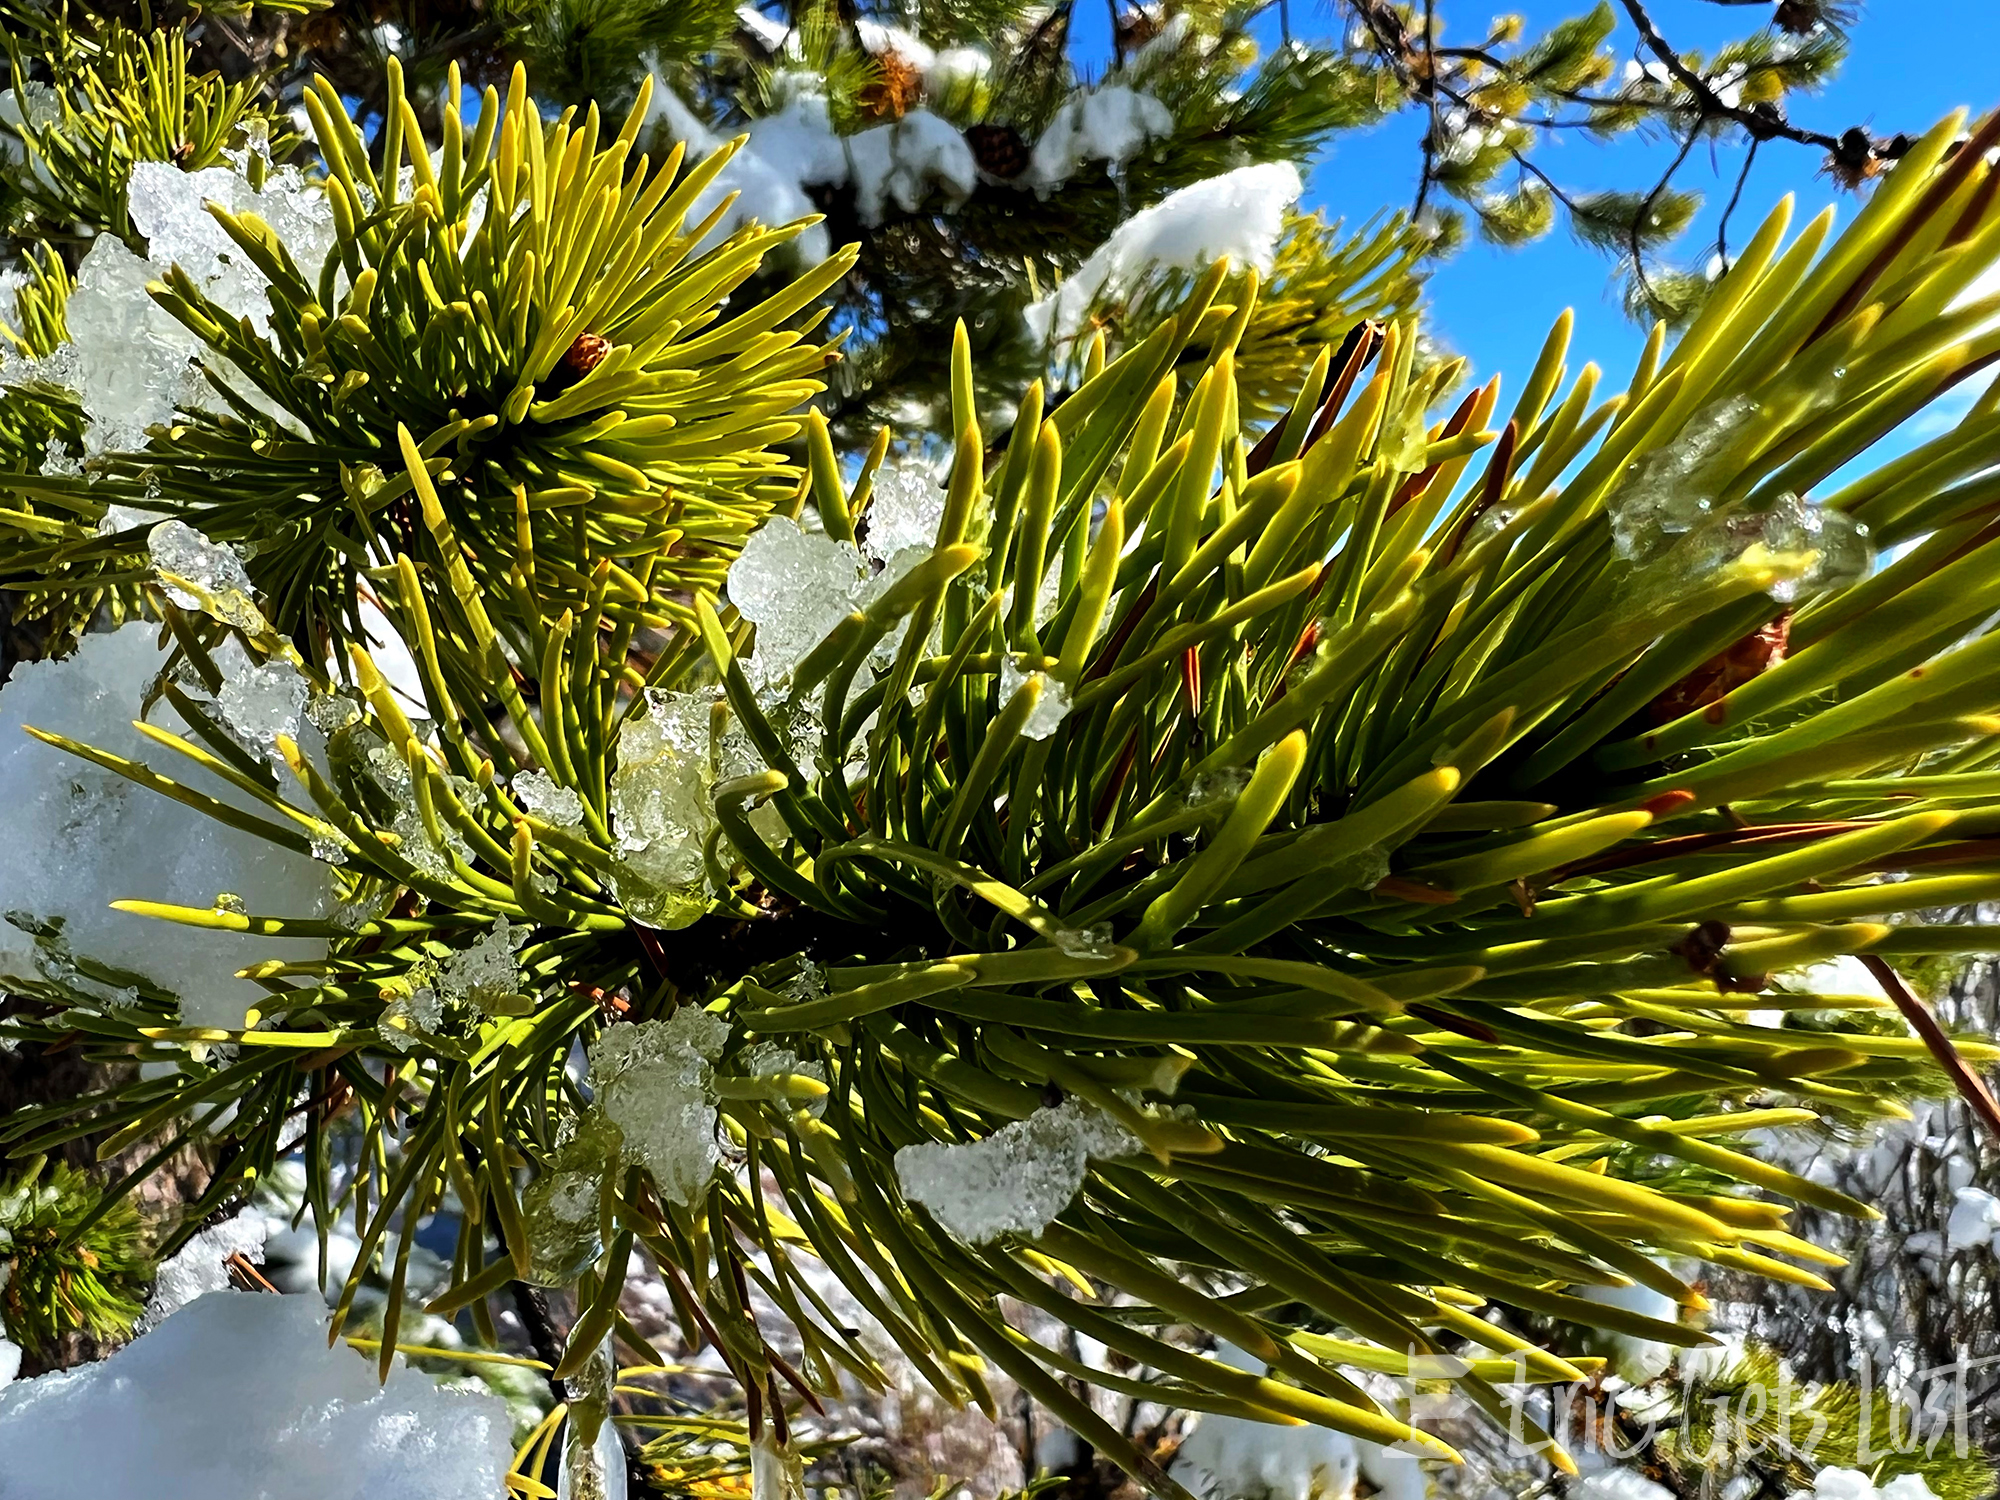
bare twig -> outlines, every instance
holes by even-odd
[[[1439,128],[1438,97],[1435,74],[1436,63],[1435,40],[1435,0],[1425,0],[1424,25],[1424,41],[1431,71],[1426,92],[1429,120],[1423,143],[1423,166],[1411,216],[1413,222],[1421,215],[1434,178]]]
[[[1728,270],[1729,262],[1727,246],[1727,234],[1730,221],[1739,204],[1761,142],[1753,139],[1749,145],[1744,162],[1718,226],[1716,249],[1723,273]],[[1717,0],[1717,3],[1737,3],[1737,0]]]
[[[1859,957],[1952,1081],[1959,1093],[1995,1140],[2000,1142],[2000,1108],[1981,1077],[1964,1061],[1941,1026],[1886,960],[1868,953]]]
[[[1655,307],[1654,294],[1645,270],[1642,237],[1643,228],[1676,173],[1685,162],[1699,132],[1690,130],[1673,160],[1636,211],[1628,227],[1628,240],[1632,257],[1633,273],[1649,310]]]

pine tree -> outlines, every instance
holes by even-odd
[[[1497,380],[1466,393],[1407,313],[1409,237],[1283,227],[1270,266],[1149,267],[1113,321],[1056,290],[1046,325],[1082,318],[1061,369],[1028,379],[959,320],[942,346],[941,424],[852,446],[818,405],[845,377],[828,294],[894,235],[802,255],[812,224],[721,226],[714,187],[742,153],[643,149],[664,78],[639,78],[628,109],[544,111],[520,67],[467,110],[449,70],[427,122],[392,57],[374,110],[322,76],[304,92],[301,155],[267,101],[189,68],[186,37],[55,22],[41,64],[70,68],[52,101],[19,91],[42,237],[17,295],[7,387],[0,576],[47,650],[0,695],[0,713],[78,712],[89,739],[28,723],[10,772],[26,897],[6,883],[7,1042],[165,1065],[11,1117],[0,1135],[25,1154],[86,1135],[204,1149],[213,1177],[162,1255],[296,1154],[316,1224],[351,1213],[361,1242],[335,1325],[383,1278],[382,1369],[400,1342],[412,1222],[457,1205],[450,1283],[427,1307],[493,1336],[492,1299],[574,1292],[573,1326],[534,1329],[568,1405],[538,1431],[588,1495],[621,1347],[656,1364],[619,1300],[637,1247],[662,1269],[691,1344],[712,1341],[746,1398],[740,1446],[763,1493],[796,1492],[800,1406],[883,1372],[799,1273],[817,1257],[949,1401],[979,1403],[998,1370],[1157,1494],[1188,1491],[1070,1389],[1072,1375],[1194,1412],[1314,1424],[1451,1458],[1355,1378],[1445,1367],[1467,1401],[1505,1423],[1500,1381],[1573,1382],[1597,1365],[1543,1330],[1570,1322],[1687,1347],[1693,1328],[1584,1299],[1577,1287],[1641,1285],[1688,1309],[1702,1299],[1666,1258],[1823,1286],[1781,1200],[1867,1218],[1869,1206],[1758,1159],[1753,1130],[1807,1119],[1876,1120],[2000,1053],[1941,1033],[1891,964],[1991,949],[1993,931],[1920,915],[1994,897],[1993,396],[1895,462],[1848,466],[1993,358],[1994,120],[1947,119],[1909,146],[1844,233],[1773,210],[1671,348],[1661,325],[1623,393],[1602,402],[1559,325],[1503,418]],[[1854,954],[1879,973],[1880,1001],[1770,1028],[1744,1013],[1826,1008],[1771,975]],[[1119,1355],[1118,1369],[1081,1365],[1005,1320],[1002,1297],[1038,1309]],[[787,1360],[746,1315],[753,1285],[793,1321],[804,1357]],[[876,65],[852,108],[892,112],[909,81]],[[67,1236],[108,1224],[139,1170]],[[86,75],[118,103],[71,117]],[[333,1178],[339,1133],[360,1140],[357,1172]],[[1267,1367],[1262,1375],[1200,1352],[1220,1340]]]

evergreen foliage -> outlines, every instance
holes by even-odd
[[[103,1185],[64,1163],[35,1159],[0,1184],[0,1332],[32,1355],[52,1354],[62,1336],[82,1332],[99,1339],[123,1339],[143,1309],[141,1300],[153,1270],[144,1250],[139,1210],[126,1198],[103,1203]]]

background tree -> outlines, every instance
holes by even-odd
[[[1828,80],[1844,56],[1848,7],[1797,0],[1743,8],[1765,24],[1708,57],[1673,47],[1671,17],[1634,0],[1609,1],[1531,36],[1518,19],[1438,4],[1115,3],[1111,55],[1082,58],[1072,44],[1075,0],[884,0],[650,3],[646,0],[341,0],[323,7],[192,12],[193,61],[245,86],[298,130],[305,79],[319,73],[355,103],[366,130],[382,117],[385,60],[399,59],[411,97],[428,105],[452,65],[474,89],[525,59],[545,101],[622,111],[648,73],[658,78],[650,143],[718,141],[748,130],[752,141],[718,187],[744,195],[737,211],[777,223],[809,211],[827,216],[797,253],[855,241],[861,257],[830,294],[847,355],[821,404],[843,437],[859,442],[916,402],[937,420],[951,328],[965,320],[998,410],[1039,373],[1063,374],[1085,325],[1136,338],[1148,327],[1129,307],[1149,290],[1130,253],[1062,326],[1019,316],[1141,212],[1191,185],[1255,162],[1305,164],[1342,133],[1408,114],[1421,128],[1408,217],[1357,243],[1292,210],[1280,186],[1265,216],[1283,220],[1252,235],[1260,269],[1279,277],[1291,306],[1260,333],[1281,360],[1336,326],[1409,308],[1424,264],[1473,233],[1517,245],[1563,224],[1623,266],[1634,315],[1685,322],[1711,284],[1713,266],[1678,267],[1664,259],[1701,205],[1676,175],[1701,144],[1733,139],[1768,145],[1822,151],[1835,181],[1858,186],[1906,147],[1908,138],[1793,124],[1792,103]],[[1589,193],[1566,189],[1541,148],[1555,134],[1604,139],[1637,132],[1660,139],[1657,179]],[[1333,262],[1364,250],[1378,266],[1362,285]],[[20,229],[45,239],[52,222],[15,210]],[[37,189],[16,173],[16,204],[32,207]],[[48,19],[23,3],[16,34]],[[87,34],[89,10],[71,6],[72,31]],[[1727,213],[1712,258],[1729,259]],[[1225,248],[1213,221],[1200,248]]]

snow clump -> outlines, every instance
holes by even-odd
[[[1113,1158],[1138,1153],[1142,1145],[1110,1116],[1072,1098],[1057,1107],[1005,1125],[984,1140],[955,1144],[925,1143],[900,1148],[894,1163],[903,1196],[926,1207],[947,1230],[974,1245],[1011,1233],[1039,1235],[1068,1205],[1084,1181],[1090,1157]]]
[[[38,985],[53,980],[91,991],[73,966],[83,960],[137,977],[178,998],[186,1025],[240,1029],[246,1009],[264,997],[260,987],[234,976],[245,965],[275,957],[309,961],[325,952],[319,940],[280,940],[177,925],[111,909],[123,897],[205,907],[223,892],[255,892],[261,911],[306,917],[323,916],[335,904],[330,871],[318,861],[226,824],[23,733],[27,724],[130,758],[231,805],[255,812],[259,803],[133,728],[146,694],[167,660],[154,626],[132,622],[113,632],[88,634],[67,659],[20,663],[0,695],[0,779],[10,844],[20,855],[0,868],[0,977]],[[159,728],[185,734],[188,728],[167,702],[158,702],[147,717]]]
[[[685,1006],[666,1020],[609,1027],[590,1048],[590,1081],[598,1108],[623,1134],[624,1154],[650,1172],[663,1200],[690,1205],[701,1195],[720,1158],[716,1139],[717,1113],[712,1084],[712,1065],[726,1041],[729,1027],[723,1019],[694,1006]]]
[[[1304,191],[1298,169],[1282,161],[1245,167],[1191,184],[1128,219],[1057,289],[1024,311],[1032,338],[1070,345],[1084,332],[1092,309],[1107,299],[1128,298],[1157,273],[1174,270],[1200,272],[1222,256],[1269,276],[1284,229],[1286,213]]]

